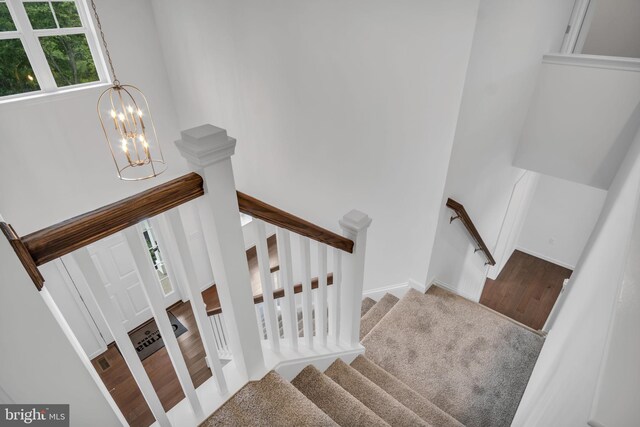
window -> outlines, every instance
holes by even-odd
[[[108,76],[84,0],[56,0],[48,1],[26,0],[0,0],[0,100],[23,97],[35,93],[54,93],[70,87],[87,86],[108,81]]]
[[[145,219],[142,223],[144,231],[142,232],[147,245],[151,259],[161,284],[164,295],[167,296],[173,292],[174,292],[173,286],[170,280],[163,256],[153,230],[149,221]]]

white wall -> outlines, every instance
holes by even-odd
[[[120,422],[111,408],[107,391],[102,383],[98,386],[76,351],[61,329],[56,318],[52,313],[17,258],[6,240],[3,236],[0,241],[0,323],[4,327],[0,337],[0,352],[2,363],[0,367],[1,400],[18,403],[70,404],[71,426],[120,426]],[[95,379],[99,380],[94,370]]]
[[[545,175],[541,175],[517,244],[518,248],[530,254],[568,268],[574,268],[599,217],[607,192],[600,189]]]
[[[82,299],[77,289],[78,284],[73,281],[63,263],[59,259],[39,267],[46,280],[46,288],[56,303],[89,359],[96,357],[107,349],[106,345],[112,341],[110,332],[103,338],[95,322],[99,322],[103,331],[108,331],[107,325],[102,323],[98,310],[92,310],[96,315],[94,321],[89,310],[85,304],[91,302],[89,298]]]
[[[601,369],[600,379],[593,410],[590,418],[605,426],[631,426],[640,424],[640,406],[637,401],[640,394],[640,338],[637,326],[640,322],[640,265],[638,261],[640,257],[640,222],[636,216],[636,223],[634,229],[622,286],[616,302],[615,315],[609,335],[608,347],[605,359]]]
[[[496,262],[494,266],[490,266],[486,277],[495,280],[508,261],[516,247],[523,227],[536,189],[539,178],[539,174],[531,171],[524,171],[515,184],[509,201],[504,219],[500,229],[494,251],[492,253]]]
[[[153,18],[148,1],[98,0],[97,5],[120,81],[138,85],[146,93],[162,147],[169,163],[169,169],[157,179],[140,182],[124,182],[117,179],[114,166],[96,112],[97,99],[104,88],[83,90],[72,93],[0,104],[0,210],[8,222],[22,235],[120,199],[184,173],[188,168],[172,143],[179,137],[176,115],[163,62]]]
[[[636,0],[593,0],[588,8],[593,9],[593,17],[581,30],[587,33],[581,52],[587,54],[640,58],[640,2]]]
[[[584,426],[589,418],[610,324],[628,256],[632,230],[637,218],[638,204],[640,197],[640,132],[636,129],[636,137],[609,190],[601,215],[571,278],[565,296],[550,322],[551,327],[513,422],[513,426]]]
[[[153,3],[182,129],[207,122],[224,128],[239,141],[233,161],[239,189],[331,230],[338,230],[338,220],[352,208],[361,209],[374,219],[368,239],[365,287],[372,288],[406,281],[410,276],[424,280],[435,230],[477,12],[477,0],[404,0],[391,2],[382,0],[324,1],[298,0],[190,1],[176,2],[164,0]]]
[[[485,258],[480,254],[474,254],[470,238],[458,222],[449,225],[450,212],[445,206],[446,197],[454,198],[465,206],[484,240],[492,251],[496,248],[496,244],[514,186],[523,171],[512,166],[513,157],[537,79],[542,54],[560,49],[563,36],[573,5],[573,0],[518,1],[496,0],[483,0],[480,4],[479,15],[460,114],[443,199],[440,205],[440,217],[428,275],[429,280],[435,279],[470,299],[479,299],[486,273]]]
[[[527,118],[514,164],[519,167],[593,186],[604,189],[608,189],[631,142],[640,120],[640,60],[624,60],[566,55],[548,55],[544,60],[536,91]]]

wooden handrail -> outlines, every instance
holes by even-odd
[[[472,221],[463,205],[456,201],[450,198],[449,197],[445,205],[455,212],[457,216],[450,218],[450,223],[459,218],[460,220],[468,231],[478,246],[475,250],[475,252],[482,251],[488,260],[486,264],[494,266],[496,263],[487,246],[484,242],[477,229]]]
[[[21,263],[39,291],[41,290],[44,284],[44,278],[38,269],[29,252],[20,238],[11,225],[4,222],[0,222],[0,229],[7,239],[14,250]]]
[[[214,284],[202,292],[203,298],[204,298],[208,315],[211,316],[222,313],[222,310],[217,291],[217,286]],[[273,298],[276,299],[282,298],[286,295],[284,289],[277,289],[273,291]],[[258,304],[263,302],[263,294],[259,294],[253,296],[254,304]],[[312,278],[311,285],[311,289],[318,289],[319,283],[317,276],[316,278]],[[302,293],[302,284],[300,283],[294,285],[294,294]],[[327,286],[333,285],[333,274],[329,273],[327,276]]]
[[[9,224],[2,223],[0,228],[14,249],[38,289],[42,288],[44,281],[37,267],[114,234],[138,223],[143,220],[167,211],[180,205],[204,195],[203,177],[193,172],[127,198],[45,228],[22,237],[17,234]],[[241,192],[237,192],[239,210],[254,217],[350,253],[353,252],[354,242],[348,239],[281,210]]]
[[[131,226],[147,218],[157,215],[203,195],[203,178],[194,172],[183,176],[122,200],[27,235],[21,239],[34,261],[38,266],[72,252]]]
[[[241,192],[237,192],[239,208],[241,212],[269,223],[307,237],[349,253],[353,253],[354,242],[349,239],[311,223]]]

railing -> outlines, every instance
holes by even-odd
[[[91,296],[159,426],[172,425],[124,327],[121,318],[109,296],[87,246],[116,232],[124,234],[142,283],[143,290],[186,398],[172,410],[187,411],[171,417],[182,425],[197,425],[220,404],[249,380],[260,378],[283,362],[307,361],[309,357],[327,357],[339,347],[344,352],[360,352],[359,329],[367,229],[371,221],[367,215],[352,210],[339,221],[343,236],[326,230],[242,193],[236,191],[231,160],[235,147],[235,140],[227,136],[226,132],[209,124],[182,132],[182,140],[175,143],[181,153],[189,162],[194,172],[123,200],[20,238],[10,225],[1,222],[0,227],[39,290],[44,285],[44,279],[36,267],[59,257],[75,264],[90,287]],[[160,282],[137,224],[146,218],[157,232],[160,247],[171,246],[178,259],[167,265],[185,286],[213,377],[202,385],[207,391],[197,393],[167,315]],[[195,202],[216,284],[214,290],[218,305],[208,314],[203,296],[197,283],[191,250],[178,206],[191,200]],[[255,250],[261,294],[253,295],[243,233],[239,218],[239,211],[252,215],[255,229]],[[271,267],[266,229],[275,225],[278,268]],[[223,370],[220,355],[233,359]],[[302,338],[297,322],[302,315]],[[316,254],[312,263],[312,248]]]
[[[210,316],[221,314],[222,310],[217,292],[217,287],[214,283],[210,288],[203,292],[203,296],[206,304],[207,314]],[[282,288],[278,288],[273,290],[273,299],[276,300],[285,297],[285,290]],[[317,276],[311,279],[311,289],[314,290],[319,288],[320,281]],[[299,294],[303,292],[303,286],[301,282],[293,286],[293,294]],[[254,304],[260,304],[264,302],[264,298],[263,294],[258,294],[253,297]],[[326,281],[327,286],[333,285],[333,273],[328,273]]]
[[[84,247],[99,240],[136,224],[147,218],[157,215],[199,197],[204,194],[202,177],[195,173],[191,173],[146,191],[87,213],[27,235],[22,238],[23,243],[31,255],[36,265],[40,265]]]
[[[353,250],[354,242],[351,240],[311,223],[259,200],[243,193],[237,192],[239,208],[241,212],[297,234],[352,254]]]
[[[484,264],[494,266],[496,262],[471,219],[463,205],[456,201],[450,198],[449,197],[445,205],[455,212],[456,216],[452,216],[450,219],[450,223],[457,219],[459,219],[465,227],[477,245],[473,252],[482,251],[488,261]]]

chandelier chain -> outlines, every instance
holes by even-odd
[[[115,70],[108,47],[104,32],[103,31],[100,19],[98,14],[96,5],[94,0],[91,0],[91,4],[96,22],[102,41],[105,51],[111,72],[114,80],[113,83],[116,87],[120,85],[119,79],[118,81]]]

